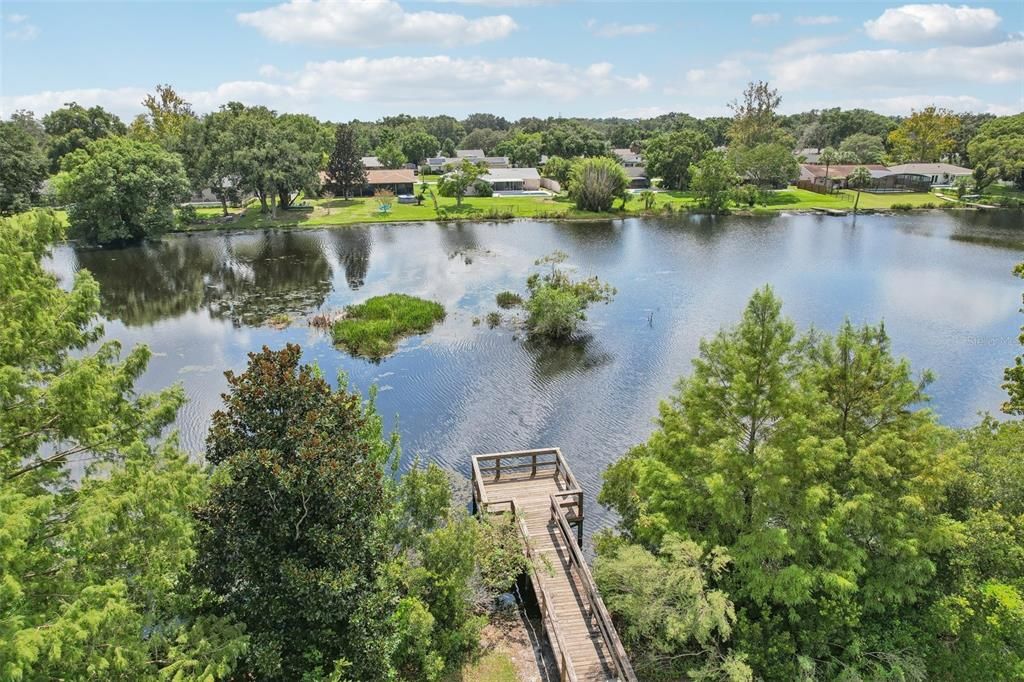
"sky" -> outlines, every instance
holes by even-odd
[[[1024,0],[1009,0],[965,5],[862,2],[640,2],[529,0],[287,0],[283,2],[157,1],[52,2],[1,0],[0,13],[0,115],[27,108],[40,116],[71,101],[101,105],[128,120],[141,111],[141,99],[158,84],[169,83],[202,113],[232,100],[314,115],[325,120],[374,119],[399,113],[465,115],[483,110],[513,119],[523,116],[651,117],[677,110],[701,117],[728,114],[727,106],[751,80],[766,79],[781,92],[784,114],[826,107],[863,107],[898,116],[931,104],[955,110],[1009,114],[1024,111]]]

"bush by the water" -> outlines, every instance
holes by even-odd
[[[551,265],[551,271],[545,274],[533,273],[526,282],[531,295],[525,304],[528,315],[526,324],[532,335],[558,340],[568,338],[574,334],[580,322],[586,319],[585,311],[591,303],[610,301],[616,292],[612,286],[602,282],[595,276],[575,282],[559,265],[568,259],[565,253],[557,251],[537,261],[536,265]]]
[[[346,307],[345,317],[334,324],[333,340],[353,354],[378,360],[394,351],[398,340],[405,336],[426,332],[445,317],[444,307],[438,303],[403,294],[389,294],[370,298],[364,303]]]
[[[501,308],[506,309],[518,306],[522,304],[522,297],[517,293],[510,291],[502,291],[496,295],[496,303]]]
[[[569,179],[569,194],[578,209],[586,211],[604,212],[610,210],[615,199],[623,199],[630,182],[621,165],[608,157],[594,157],[579,160],[573,165]]]

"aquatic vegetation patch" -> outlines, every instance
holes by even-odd
[[[375,360],[379,360],[394,351],[400,339],[410,335],[426,333],[438,322],[444,319],[446,313],[443,306],[439,303],[403,294],[389,294],[371,298],[363,303],[346,307],[344,318],[335,323],[332,330],[334,342],[352,354]]]

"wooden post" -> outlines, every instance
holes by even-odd
[[[537,454],[533,452],[531,459],[532,461],[531,478],[536,478],[537,472]]]
[[[501,469],[501,457],[495,459],[495,480],[500,479]]]

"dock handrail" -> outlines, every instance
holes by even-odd
[[[533,583],[537,592],[539,605],[542,615],[542,622],[547,622],[553,624],[547,631],[553,634],[557,660],[556,662],[560,675],[560,682],[577,682],[577,677],[574,670],[568,648],[559,630],[557,617],[552,608],[552,601],[542,581],[537,580]],[[481,512],[488,514],[510,513],[523,539],[524,552],[533,567],[533,554],[530,542],[530,536],[524,520],[517,512],[514,499],[495,501],[485,501],[480,505]],[[491,508],[500,505],[508,505],[510,511],[492,511]]]
[[[618,674],[622,682],[637,682],[636,676],[609,614],[597,590],[596,584],[579,547],[575,541],[573,533],[556,495],[552,494],[550,498],[552,518],[556,523],[564,538],[570,553],[570,561],[580,575],[580,581],[583,585],[586,597],[607,645]]]

